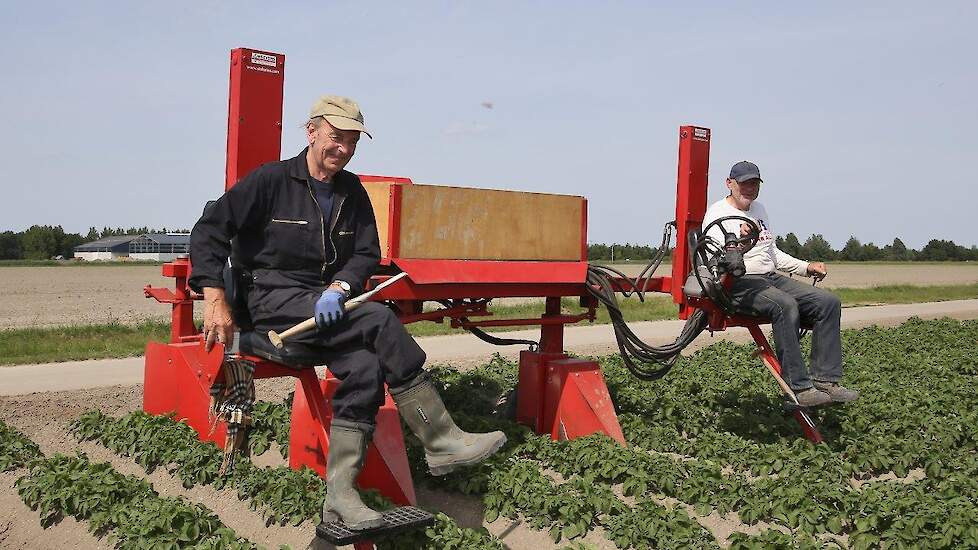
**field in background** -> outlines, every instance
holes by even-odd
[[[86,268],[36,267],[0,267],[0,329],[24,327],[41,327],[116,323],[133,324],[148,320],[169,320],[169,308],[143,296],[143,287],[147,284],[171,288],[174,280],[160,276],[161,267],[156,265],[120,266],[119,265]],[[882,285],[961,285],[978,283],[978,263],[874,264],[840,264],[829,264],[829,277],[821,284],[827,288],[861,288]],[[632,276],[637,275],[645,264],[616,264],[617,268]],[[661,266],[658,274],[669,274],[669,266]],[[515,300],[500,300],[501,304],[511,305]]]

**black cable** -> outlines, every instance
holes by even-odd
[[[534,351],[539,348],[539,342],[531,340],[501,338],[493,336],[476,327],[462,327],[480,339],[488,343],[499,346],[510,345],[530,345],[530,351]],[[450,301],[439,301],[440,304],[448,308],[454,306]],[[469,319],[466,317],[458,317],[462,323],[468,323]]]
[[[652,346],[642,341],[628,326],[621,311],[609,273],[618,275],[626,280],[632,290],[625,289],[622,293],[626,296],[637,294],[644,302],[644,293],[648,285],[648,279],[639,290],[639,281],[646,276],[650,279],[664,258],[667,252],[674,222],[665,225],[663,241],[653,259],[635,280],[630,279],[619,271],[606,266],[590,265],[587,274],[587,289],[608,311],[623,361],[630,372],[639,379],[647,381],[657,380],[666,375],[675,363],[680,353],[684,349],[706,328],[708,319],[705,311],[697,309],[687,321],[678,337],[673,343],[662,346]],[[663,365],[657,368],[648,368],[653,364]]]
[[[715,262],[711,262],[708,258],[708,254],[715,257],[722,249],[713,239],[706,235],[698,236],[690,235],[688,239],[693,274],[697,282],[707,297],[725,313],[729,316],[735,315],[735,307],[728,293],[723,289],[719,271]],[[701,266],[710,273],[710,279],[708,283],[703,280],[700,270]],[[712,251],[707,249],[713,247]]]
[[[602,270],[613,274],[627,281],[628,285],[632,290],[623,289],[622,294],[626,297],[636,294],[641,302],[644,302],[644,295],[646,291],[654,273],[658,268],[668,253],[675,222],[672,221],[665,224],[663,231],[663,236],[662,241],[650,261],[635,279],[630,278],[622,272],[612,267],[595,264],[590,264],[588,268],[593,268],[597,270]],[[639,282],[647,276],[647,278],[642,284],[642,289],[638,288]]]
[[[599,265],[589,265],[587,273],[587,287],[589,292],[608,309],[611,320],[624,363],[631,373],[639,379],[648,381],[660,379],[671,369],[680,354],[707,326],[707,318],[704,310],[697,310],[687,321],[675,342],[662,346],[651,346],[642,341],[628,326],[620,309],[610,276],[614,275],[626,281],[628,287],[621,292],[625,296],[637,295],[644,303],[644,294],[653,275],[668,253],[675,222],[669,222],[664,226],[662,243],[648,264],[636,278],[632,279],[617,269]],[[491,335],[476,327],[464,327],[475,336],[493,345],[530,345],[532,350],[539,347],[539,342],[531,340],[499,338]],[[443,300],[439,304],[447,308],[455,306],[451,301]],[[650,369],[645,366],[653,363],[663,365],[659,368]],[[458,317],[462,323],[469,323],[468,317]]]

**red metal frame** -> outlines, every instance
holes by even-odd
[[[285,55],[246,48],[238,48],[231,51],[230,73],[227,154],[225,190],[229,189],[242,177],[265,162],[280,160],[281,141]]]
[[[674,302],[680,305],[679,319],[687,319],[694,309],[688,305],[681,285],[691,269],[691,260],[687,246],[687,236],[689,229],[700,228],[706,211],[709,165],[710,129],[693,126],[680,126],[675,222],[676,226],[676,246],[673,254],[672,279],[680,282],[671,288]]]
[[[383,253],[382,265],[395,265],[409,274],[409,278],[387,288],[373,299],[394,301],[400,307],[402,322],[450,319],[453,326],[471,327],[539,325],[542,331],[538,350],[520,352],[517,420],[558,440],[600,432],[626,444],[598,363],[570,358],[563,352],[563,325],[594,319],[596,304],[586,288],[587,258],[587,201],[581,213],[581,259],[574,262],[428,260],[399,258],[402,185],[390,186],[390,248]],[[143,408],[157,414],[174,412],[197,430],[201,437],[223,445],[223,425],[212,435],[206,420],[210,387],[217,378],[223,356],[221,345],[205,354],[201,335],[193,323],[193,299],[198,299],[186,285],[192,267],[186,258],[163,265],[163,275],[175,278],[175,291],[147,286],[145,295],[172,305],[171,343],[147,346]],[[280,156],[284,55],[241,48],[232,52],[231,65],[226,190],[235,184],[241,175]],[[747,326],[758,344],[761,358],[780,373],[780,366],[758,326],[759,320],[727,319],[707,300],[687,299],[681,288],[692,263],[686,245],[686,232],[702,223],[706,208],[710,129],[692,126],[680,127],[676,214],[677,243],[671,276],[650,277],[649,291],[671,293],[683,320],[699,307],[711,310],[710,330],[722,330],[728,326]],[[290,466],[309,466],[324,476],[330,416],[329,400],[338,383],[331,375],[319,381],[312,370],[298,371],[257,358],[248,358],[256,362],[255,378],[290,376],[298,377],[293,408]],[[359,481],[362,487],[375,487],[396,503],[414,504],[415,496],[396,410],[389,396],[378,418],[378,430]],[[486,300],[504,297],[545,297],[544,314],[535,319],[475,320],[469,318],[489,315]],[[588,310],[575,316],[560,313],[560,297],[578,297]],[[802,410],[796,414],[809,440],[822,441],[812,421]],[[420,306],[425,300],[456,300],[450,307],[425,313]],[[361,181],[411,184],[410,178],[364,175]],[[616,292],[629,289],[624,279],[613,280]],[[367,284],[372,287],[387,278],[379,275]]]

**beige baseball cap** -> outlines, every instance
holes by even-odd
[[[343,130],[355,130],[363,133],[372,139],[372,137],[363,124],[364,118],[357,103],[349,98],[332,95],[324,95],[317,100],[312,107],[309,118],[323,117],[335,128]]]

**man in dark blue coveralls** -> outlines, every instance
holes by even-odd
[[[426,356],[391,310],[379,303],[369,302],[347,313],[343,304],[349,296],[360,293],[379,264],[380,254],[375,217],[367,194],[357,176],[343,169],[352,157],[361,134],[368,134],[359,107],[352,99],[324,95],[314,104],[306,128],[308,147],[292,159],[266,164],[247,175],[205,211],[191,233],[192,288],[205,296],[204,334],[208,351],[215,341],[231,343],[235,327],[225,296],[222,272],[229,256],[248,274],[247,308],[261,345],[270,346],[265,335],[270,330],[282,331],[314,315],[320,330],[306,333],[292,340],[318,351],[318,357],[341,382],[332,402],[334,416],[331,424],[324,522],[339,520],[356,531],[382,526],[382,515],[362,504],[353,482],[362,468],[386,382],[403,418],[425,446],[427,463],[435,476],[482,461],[500,449],[506,440],[504,433],[473,434],[462,431],[453,421],[422,367]]]

